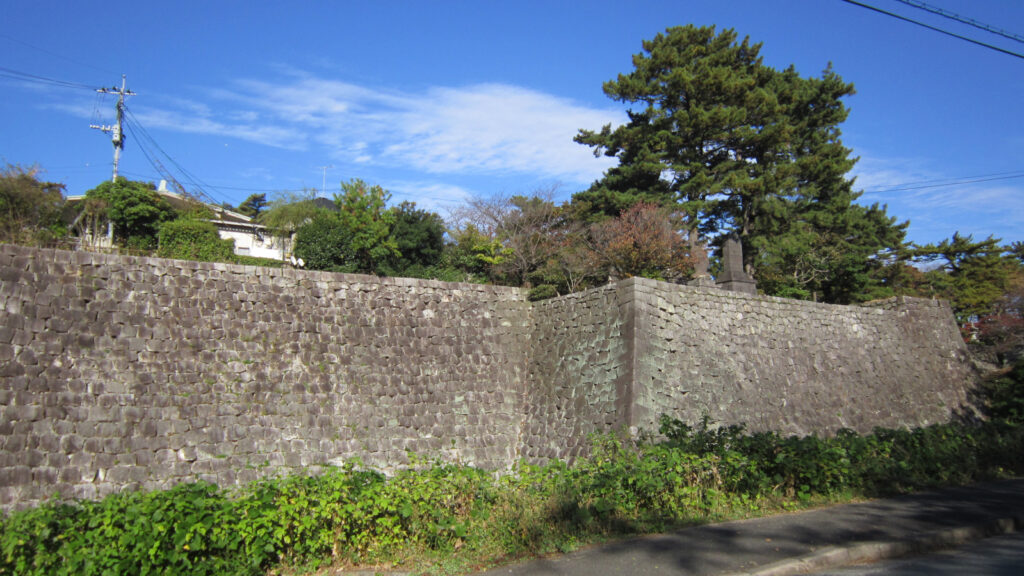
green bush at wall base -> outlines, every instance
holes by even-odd
[[[1024,471],[1024,428],[997,421],[984,424],[946,424],[911,430],[878,430],[867,436],[844,430],[830,438],[784,437],[771,433],[747,434],[741,426],[715,428],[706,420],[694,427],[663,417],[660,440],[624,441],[613,435],[595,437],[591,456],[569,465],[556,461],[543,466],[520,465],[510,474],[499,477],[465,466],[420,463],[389,478],[353,462],[320,475],[264,479],[237,490],[222,490],[209,483],[182,484],[168,491],[118,493],[102,500],[51,504],[10,514],[0,521],[0,574],[51,575],[162,574],[257,575],[280,563],[315,567],[326,563],[369,564],[398,561],[416,554],[475,554],[490,560],[569,549],[596,536],[647,532],[707,519],[839,493],[878,495],[959,483]]]

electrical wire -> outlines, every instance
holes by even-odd
[[[238,191],[254,193],[305,193],[308,189],[257,188],[251,187],[219,186],[207,184],[194,176],[163,150],[142,125],[135,114],[128,110],[126,105],[125,110],[126,127],[151,166],[161,178],[179,181],[159,160],[157,152],[177,169],[184,177],[180,179],[194,187],[195,191],[190,191],[207,203],[215,205],[221,205],[228,202],[211,197],[207,190],[229,191]],[[445,203],[455,203],[459,201],[448,198],[434,197],[411,193],[391,192],[392,196],[406,197],[413,199],[422,199]],[[145,179],[152,176],[139,174]]]
[[[211,188],[187,170],[161,147],[143,126],[134,113],[125,106],[125,123],[134,136],[147,159],[157,172],[170,176],[172,180],[179,181],[163,165],[159,160],[155,160],[156,152],[145,150],[150,146],[156,150],[162,157],[167,159],[193,188],[190,193],[198,196],[200,200],[213,205],[220,205],[224,201],[216,199],[205,190]]]
[[[1006,180],[1024,178],[1024,173],[1018,172],[1013,172],[1009,173],[998,173],[996,174],[932,180],[896,184],[864,192],[868,193],[883,193],[909,191],[944,187],[984,182]]]
[[[309,189],[262,188],[225,186],[209,186],[215,189],[256,193],[301,193],[308,192]],[[422,194],[401,192],[389,192],[390,196],[408,197],[406,198],[432,200],[438,202],[456,203],[461,201],[448,198],[444,198],[428,196]]]
[[[69,58],[63,55],[29,43],[6,34],[0,33],[0,37],[7,39],[14,42],[41,52],[61,59],[74,64],[92,69],[107,74],[114,74],[113,71],[95,66],[90,64]]]
[[[63,88],[80,89],[95,91],[94,87],[79,83],[59,80],[22,72],[3,67],[0,67],[0,77],[5,77],[22,81],[31,82]]]
[[[870,10],[947,35],[980,46],[1022,59],[1024,59],[1024,54],[1022,54],[989,44],[964,36],[897,14],[854,0],[839,0],[843,2]]]
[[[967,17],[962,16],[928,4],[914,0],[895,0],[902,3],[967,25],[1022,43],[1024,43],[1024,37],[988,25]]]

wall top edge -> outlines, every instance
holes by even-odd
[[[261,266],[168,259],[146,256],[138,256],[18,246],[11,244],[0,244],[0,255],[5,255],[75,265],[112,265],[119,264],[138,265],[168,269],[206,271],[215,271],[244,276],[271,278],[283,278],[299,281],[357,283],[390,286],[413,287],[509,294],[525,301],[528,290],[523,288],[462,282],[448,282],[436,280],[394,277],[382,277],[365,274],[344,273],[284,268],[274,268]]]
[[[135,256],[19,246],[11,244],[0,244],[0,254],[13,258],[30,258],[76,265],[112,265],[117,263],[184,270],[218,271],[237,275],[273,278],[285,278],[298,281],[357,283],[404,287],[470,291],[512,295],[525,302],[528,292],[525,288],[432,280],[304,270],[289,268],[274,268],[250,265],[175,260],[144,256]],[[632,277],[579,292],[531,303],[530,307],[550,305],[555,302],[586,297],[594,292],[613,289],[621,292],[648,295],[658,292],[677,292],[742,302],[771,302],[785,305],[829,309],[889,310],[907,308],[949,308],[948,302],[934,299],[899,296],[852,305],[827,304],[765,295],[753,295],[710,287],[689,286],[640,277]]]
[[[711,287],[690,286],[640,277],[632,277],[618,282],[617,287],[628,289],[632,288],[640,293],[649,294],[658,291],[668,291],[682,293],[700,294],[717,299],[725,299],[746,302],[770,302],[793,306],[804,306],[822,309],[882,310],[911,307],[920,308],[925,307],[948,308],[949,304],[944,300],[906,296],[898,296],[851,305],[825,303],[764,295],[753,295]]]

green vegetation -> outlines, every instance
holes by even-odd
[[[716,243],[733,232],[742,240],[745,267],[765,295],[847,304],[903,295],[949,299],[967,340],[982,345],[993,362],[1005,367],[1024,350],[1024,244],[1000,245],[1000,239],[976,240],[958,233],[937,244],[920,246],[905,242],[906,224],[888,216],[884,206],[856,204],[861,195],[848,175],[856,161],[840,137],[854,88],[829,67],[816,77],[803,77],[792,67],[778,70],[763,63],[759,45],[731,30],[692,26],[670,28],[643,43],[631,69],[604,84],[605,94],[628,107],[629,119],[623,126],[581,129],[574,140],[618,161],[598,181],[556,204],[554,187],[523,194],[470,198],[447,220],[408,201],[391,206],[388,191],[357,179],[342,183],[332,202],[311,192],[283,193],[268,203],[266,194],[251,194],[237,207],[277,236],[294,241],[292,252],[310,269],[501,284],[528,288],[534,300],[575,292],[633,275],[679,282],[717,271]],[[237,261],[196,224],[174,223],[162,237],[163,226],[179,218],[155,193],[152,185],[120,179],[90,189],[75,219],[76,228],[102,232],[110,222],[119,248],[177,257]],[[64,225],[54,217],[62,203],[59,185],[38,181],[36,170],[9,166],[0,177],[0,241],[45,243],[63,234]]]
[[[307,268],[313,270],[323,270],[339,272],[356,272],[357,270],[351,259],[351,255],[348,249],[349,239],[347,231],[339,220],[331,214],[326,212],[321,212],[314,215],[311,220],[301,226],[295,236],[294,247],[293,251],[296,256],[303,259]]]
[[[162,224],[159,231],[157,257],[212,262],[231,262],[233,258],[234,241],[221,239],[215,225],[207,220],[188,216],[184,216]]]
[[[849,114],[842,100],[855,90],[829,68],[818,78],[802,78],[792,67],[780,71],[765,65],[759,55],[760,45],[737,37],[736,31],[690,26],[670,28],[643,44],[643,52],[633,56],[634,70],[604,84],[604,92],[614,100],[636,106],[629,111],[629,122],[614,129],[606,125],[600,131],[581,130],[575,140],[620,161],[588,189],[575,195],[573,201],[595,218],[619,215],[638,202],[652,202],[676,210],[691,247],[724,232],[735,232],[743,243],[745,267],[769,293],[842,303],[864,300],[874,278],[869,274],[878,255],[901,248],[907,223],[897,224],[878,206],[865,207],[853,203],[859,196],[847,175],[855,161],[841,141],[839,126]]]
[[[6,242],[37,245],[45,245],[66,235],[66,227],[60,218],[64,206],[63,185],[38,180],[39,171],[36,167],[28,168],[7,164],[0,172],[0,242]]]
[[[663,417],[659,437],[629,442],[612,435],[595,437],[592,454],[569,465],[557,460],[543,466],[520,465],[502,478],[466,466],[419,462],[389,478],[353,462],[318,475],[266,479],[236,490],[222,490],[208,483],[182,484],[168,491],[119,493],[98,501],[51,504],[10,514],[0,521],[0,574],[164,574],[257,575],[290,567],[311,569],[328,564],[343,566],[395,566],[428,572],[464,571],[529,555],[569,550],[588,542],[729,518],[749,516],[858,497],[885,495],[1024,472],[1024,414],[1021,410],[1024,363],[982,390],[990,420],[946,424],[911,430],[878,430],[867,436],[844,430],[832,437],[785,437],[772,433],[746,434],[740,425],[713,429],[706,420],[696,427]]]
[[[388,208],[389,194],[384,188],[355,179],[341,184],[342,193],[334,196],[333,209],[323,208],[310,198],[300,198],[281,203],[273,203],[260,221],[274,229],[293,230],[295,234],[294,255],[303,260],[308,269],[458,281],[479,281],[476,263],[464,266],[458,255],[458,241],[446,245],[444,221],[438,214],[417,208],[414,202],[404,202]],[[286,221],[290,226],[282,227],[278,221]]]
[[[112,223],[115,242],[124,247],[133,250],[154,250],[157,246],[157,235],[162,224],[174,219],[176,215],[174,209],[157,193],[153,184],[127,180],[120,176],[116,182],[107,181],[94,188],[87,191],[83,208],[86,220],[97,224],[92,230],[101,230],[100,222]]]
[[[267,206],[268,204],[266,194],[253,194],[248,197],[238,206],[237,211],[240,213],[253,218],[258,218]]]
[[[317,205],[315,193],[309,192],[290,192],[281,194],[267,205],[261,212],[258,218],[259,223],[266,226],[273,234],[284,237],[289,237],[296,232],[298,228],[312,220],[316,216],[327,210]]]
[[[411,271],[424,270],[439,263],[445,247],[444,239],[446,228],[443,220],[438,214],[417,208],[415,203],[405,201],[390,209],[394,218],[390,232],[390,239],[394,241],[394,246],[397,252],[376,268],[378,272],[388,276],[397,276],[407,274]]]

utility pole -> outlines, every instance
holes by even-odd
[[[323,172],[322,187],[321,194],[326,194],[326,170],[333,168],[333,165],[328,165],[319,167]]]
[[[125,88],[126,76],[122,74],[122,83],[119,90],[117,87],[96,89],[100,93],[115,93],[119,95],[118,101],[116,105],[116,123],[114,126],[102,125],[90,125],[91,128],[100,130],[105,133],[111,133],[114,150],[113,171],[112,182],[116,182],[118,171],[119,157],[124,144],[123,122],[124,114],[124,100],[126,95],[135,95],[135,93]]]

